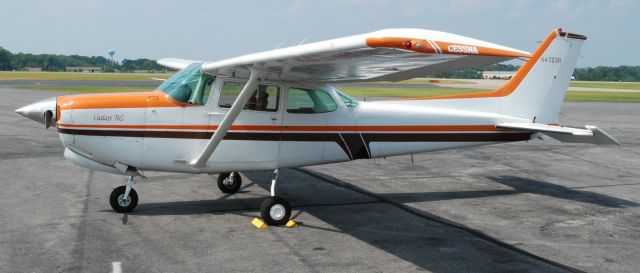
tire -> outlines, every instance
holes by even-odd
[[[113,210],[119,213],[127,213],[133,211],[137,205],[138,201],[138,197],[136,191],[132,188],[129,194],[128,203],[126,200],[122,200],[126,190],[126,186],[119,186],[113,190],[110,196],[110,204]]]
[[[239,190],[242,184],[242,179],[239,173],[235,172],[231,173],[220,173],[217,179],[217,183],[219,188],[223,193],[232,194],[237,193]],[[229,183],[228,179],[231,174],[234,174],[233,179],[233,183]]]
[[[267,225],[274,226],[279,226],[284,225],[290,220],[291,214],[291,207],[288,201],[280,197],[272,196],[264,200],[261,206],[261,216],[263,220]]]

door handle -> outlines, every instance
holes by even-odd
[[[278,120],[278,118],[276,117],[271,117],[271,120],[274,121]]]

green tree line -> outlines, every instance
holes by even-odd
[[[13,53],[1,47],[0,48],[0,71],[22,70],[27,67],[40,67],[44,71],[65,71],[65,67],[101,67],[103,71],[109,72],[118,71],[128,72],[136,70],[151,70],[160,71],[165,68],[157,64],[155,60],[145,59],[139,59],[133,60],[125,59],[121,62],[114,62],[102,56],[90,56],[45,54]]]

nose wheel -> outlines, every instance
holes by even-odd
[[[128,196],[125,197],[126,186],[122,186],[115,188],[112,192],[110,196],[110,204],[113,209],[114,210],[119,213],[127,213],[133,211],[137,205],[138,201],[138,197],[136,191],[132,189],[131,190]]]
[[[271,196],[264,200],[261,206],[261,217],[267,225],[276,226],[286,225],[289,221],[291,216],[291,206],[289,202],[283,198],[275,195],[275,188],[277,180],[278,174],[278,168],[274,172],[274,177],[271,184]]]
[[[110,204],[113,210],[119,213],[127,213],[133,211],[137,205],[138,201],[138,196],[136,192],[132,187],[133,185],[133,177],[129,177],[126,185],[115,188],[112,192],[109,199],[110,200]]]
[[[217,183],[220,190],[224,193],[233,194],[238,192],[242,184],[242,179],[239,173],[238,172],[234,172],[228,173],[220,173],[217,179]]]

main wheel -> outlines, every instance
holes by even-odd
[[[271,196],[264,200],[261,206],[261,216],[264,221],[269,225],[274,226],[284,225],[290,220],[291,214],[291,207],[288,201],[280,197],[275,196]]]
[[[239,173],[237,172],[233,172],[231,173],[220,173],[218,177],[217,182],[219,189],[224,193],[226,193],[233,194],[238,192],[242,184],[242,179]],[[233,179],[230,178],[233,173]]]
[[[130,191],[129,195],[125,200],[124,195],[126,190],[126,186],[119,186],[113,190],[110,196],[110,205],[116,212],[121,213],[125,213],[133,211],[137,205],[138,201],[138,197],[136,191],[132,188]]]

